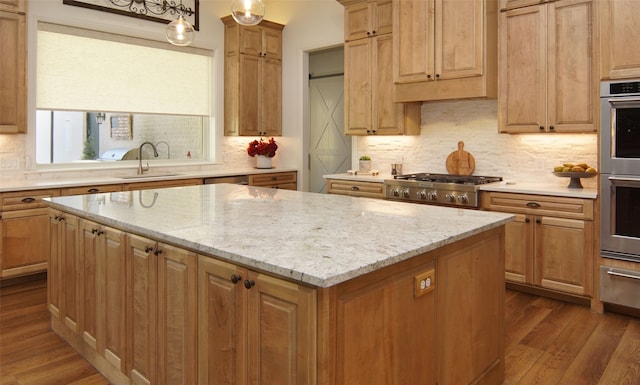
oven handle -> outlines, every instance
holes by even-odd
[[[636,95],[635,97],[621,97],[611,98],[607,99],[607,100],[612,107],[631,107],[638,106],[639,103],[640,105],[640,97],[639,99]]]
[[[608,180],[614,182],[629,182],[640,183],[640,177],[636,178],[632,177],[609,176],[611,177],[608,177]]]
[[[609,275],[620,277],[633,279],[638,280],[640,280],[640,276],[632,275],[609,270],[607,273]]]

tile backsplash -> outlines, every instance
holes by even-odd
[[[552,173],[554,165],[566,162],[583,162],[597,167],[597,134],[562,134],[554,133],[509,135],[498,133],[497,108],[497,100],[465,100],[461,101],[434,102],[424,103],[422,107],[422,121],[421,134],[417,136],[399,136],[359,137],[357,141],[357,156],[368,154],[372,159],[372,167],[389,173],[391,163],[403,163],[403,173],[423,172],[446,173],[446,158],[451,152],[456,151],[458,141],[465,141],[464,150],[472,154],[475,159],[475,175],[501,176],[513,181],[568,185],[568,179],[555,177]],[[596,178],[581,180],[584,186],[595,186]]]

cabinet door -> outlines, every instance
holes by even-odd
[[[640,77],[640,51],[631,48],[637,46],[637,32],[640,28],[640,2],[633,0],[598,0],[600,14],[601,60],[601,79],[627,79]]]
[[[47,278],[48,306],[51,315],[59,320],[61,316],[62,284],[62,236],[61,238],[63,224],[61,219],[62,213],[56,210],[49,210],[49,231],[50,247]]]
[[[369,9],[370,9],[369,5],[366,0],[345,6],[344,21],[345,41],[349,41],[361,39],[369,37],[371,34],[371,25]]]
[[[127,372],[134,385],[156,384],[157,350],[157,279],[157,257],[154,253],[156,245],[154,241],[134,235],[128,235],[127,240],[127,298],[129,302],[127,306],[127,347],[128,355]]]
[[[540,286],[565,292],[582,295],[593,295],[593,221],[587,221],[547,217],[536,217],[535,254],[536,266],[535,283]]]
[[[315,344],[316,338],[316,311],[315,290],[261,274],[249,271],[247,279],[249,283],[248,298],[248,323],[246,329],[249,338],[247,367],[249,371],[249,384],[258,385],[276,384],[281,385],[314,385],[316,376]]]
[[[540,132],[545,130],[546,122],[546,75],[547,71],[546,48],[546,24],[547,16],[544,6],[533,6],[500,13],[500,38],[499,71],[501,78],[498,102],[499,106],[498,114],[500,131],[510,133]]]
[[[81,301],[82,307],[81,311],[80,328],[84,342],[98,352],[97,340],[98,342],[98,294],[99,286],[105,282],[99,282],[98,267],[98,262],[100,250],[100,242],[98,234],[100,227],[97,223],[85,220],[82,220],[80,226],[79,246],[81,262],[82,272],[80,276],[81,284]]]
[[[0,49],[2,56],[0,63],[0,133],[26,133],[26,16],[22,14],[7,12],[0,10]]]
[[[484,70],[484,28],[485,0],[469,0],[465,1],[455,0],[436,0],[435,9],[435,17],[436,21],[434,55],[435,65],[433,77],[437,80],[456,79],[482,75]]]
[[[597,127],[595,123],[599,105],[596,66],[594,55],[596,51],[593,35],[593,25],[595,25],[594,6],[592,0],[564,0],[551,3],[547,6],[548,16],[547,40],[548,44],[547,77],[547,108],[548,130],[558,132],[594,132]]]
[[[432,78],[432,74],[435,73],[434,66],[435,62],[434,57],[435,32],[434,17],[434,0],[404,0],[393,2],[393,30],[395,53],[397,59],[394,63],[394,81],[399,83],[422,82]],[[411,15],[410,19],[401,15]]]
[[[240,59],[239,71],[241,79],[237,92],[239,93],[238,102],[238,128],[241,135],[259,135],[260,130],[259,113],[259,105],[260,97],[259,93],[260,81],[260,58],[256,56],[240,55]]]
[[[196,254],[188,251],[164,244],[159,244],[157,249],[158,255],[158,324],[158,352],[157,369],[158,373],[157,384],[162,385],[191,385],[196,383],[197,371],[196,355],[197,351],[196,323],[197,317],[196,301],[197,297],[197,276],[196,272],[197,262]]]
[[[0,221],[0,278],[17,276],[37,272],[46,271],[50,252],[49,239],[49,214],[47,209],[32,209],[3,212]]]
[[[262,28],[262,56],[266,58],[277,60],[282,60],[282,29]]]
[[[257,56],[255,57],[261,56],[263,50],[262,31],[261,27],[255,26],[239,26],[240,32],[239,45],[240,43],[240,53],[246,55]]]
[[[509,281],[532,284],[533,282],[533,228],[530,217],[518,213],[514,221],[505,225],[505,278]]]
[[[371,131],[372,125],[372,76],[371,69],[372,65],[371,48],[371,39],[361,39],[345,44],[345,74],[344,78],[345,88],[345,129],[345,133],[349,135],[366,135]]]
[[[282,66],[281,61],[268,58],[262,58],[260,64],[260,96],[259,100],[260,112],[259,129],[260,135],[269,136],[280,136],[282,132]]]
[[[66,327],[75,333],[80,333],[78,322],[80,315],[80,286],[81,264],[79,248],[79,218],[65,213],[62,222],[61,256],[62,282],[62,293],[63,297],[61,302],[62,318]]]
[[[209,257],[200,256],[198,264],[198,337],[199,342],[198,349],[198,385],[209,385],[247,384],[246,347],[247,338],[246,329],[247,308],[246,291],[242,282],[247,279],[247,270]]]
[[[126,331],[125,327],[126,291],[127,286],[126,277],[126,238],[125,233],[119,230],[107,227],[102,227],[100,235],[100,243],[101,247],[98,267],[99,277],[98,323],[100,332],[99,348],[106,360],[121,371],[125,372]]]
[[[375,31],[375,35],[381,35],[388,34],[392,33],[393,19],[393,5],[391,0],[377,0],[370,4],[372,8],[371,14],[374,19],[373,31]],[[391,69],[392,67],[387,68]]]
[[[393,58],[392,35],[384,35],[372,39],[371,46],[373,50],[372,55],[372,64],[373,62],[371,77],[372,87],[375,92],[372,97],[373,114],[372,118],[373,124],[373,128],[377,134],[402,134],[399,124],[403,115],[403,104],[399,103],[394,103],[393,96],[393,74],[390,68],[392,68]],[[352,103],[349,99],[348,103]]]

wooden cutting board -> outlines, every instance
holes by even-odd
[[[475,168],[475,160],[472,154],[464,150],[464,142],[459,140],[458,145],[458,150],[455,151],[449,154],[446,160],[446,168],[449,174],[458,175],[471,175]]]

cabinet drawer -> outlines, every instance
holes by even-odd
[[[62,196],[75,195],[79,195],[97,193],[113,192],[122,191],[122,185],[117,184],[115,185],[110,185],[88,186],[74,187],[64,188],[60,191]]]
[[[56,188],[51,190],[39,190],[2,193],[0,196],[0,212],[48,207],[47,203],[42,201],[41,199],[55,196],[59,196],[59,192]]]
[[[600,299],[604,302],[615,304],[637,309],[640,309],[640,298],[637,294],[640,290],[640,273],[635,271],[615,268],[604,266],[600,266]]]
[[[491,192],[481,192],[480,197],[480,204],[481,208],[493,211],[499,211],[513,213],[552,216],[576,219],[593,220],[593,200],[589,199],[534,195]]]
[[[296,172],[288,172],[286,173],[275,173],[263,174],[249,175],[249,185],[256,186],[271,186],[284,184],[289,183],[294,183],[297,181]]]
[[[345,195],[363,197],[380,198],[384,198],[384,183],[354,181],[338,180],[327,180],[327,191],[328,193]]]

